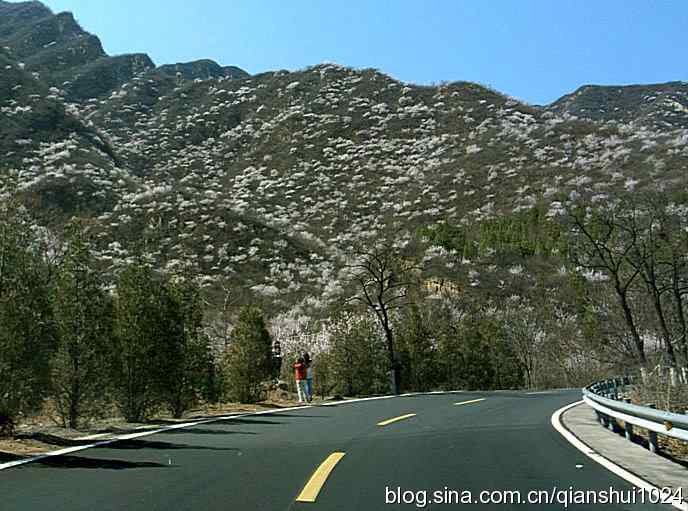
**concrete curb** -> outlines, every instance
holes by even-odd
[[[622,467],[612,460],[598,452],[589,445],[584,442],[564,424],[562,417],[564,413],[574,408],[583,404],[583,401],[578,401],[561,408],[553,413],[551,420],[552,425],[567,441],[584,454],[604,467],[608,470],[635,486],[642,489],[651,495],[660,495],[660,488],[654,484]],[[688,511],[688,502],[680,502],[676,500],[669,504],[675,508],[684,511]]]

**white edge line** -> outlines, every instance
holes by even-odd
[[[572,433],[563,425],[561,418],[564,412],[585,402],[581,400],[570,404],[559,409],[551,417],[551,424],[565,439],[580,451],[616,475],[637,487],[655,495],[661,495],[658,487],[623,468],[595,451]],[[688,511],[688,503],[679,503],[675,502],[670,505],[682,511]]]
[[[102,433],[85,436],[75,438],[74,440],[80,441],[91,440],[104,437],[110,435],[110,433],[105,432],[107,433]]]
[[[365,398],[361,398],[345,400],[328,402],[317,406],[337,406],[339,405],[360,402],[378,400],[395,398],[400,396],[390,395],[387,396],[378,396]]]
[[[129,440],[161,433],[172,430],[180,429],[208,423],[225,421],[253,415],[262,415],[270,413],[278,413],[300,409],[311,408],[311,406],[299,406],[293,407],[267,410],[240,414],[235,414],[215,417],[167,426],[161,428],[147,429],[144,431],[125,434],[108,439],[88,444],[70,447],[48,452],[17,460],[0,464],[0,470],[4,470],[10,468],[44,459],[50,457],[68,454],[96,447],[104,446],[122,440]]]

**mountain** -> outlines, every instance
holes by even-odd
[[[155,65],[148,55],[142,53],[114,56],[106,54],[98,37],[83,30],[76,21],[72,13],[66,12],[55,14],[39,2],[29,2],[11,3],[0,0],[0,45],[28,71],[33,73],[47,85],[58,87],[64,91],[67,100],[77,102],[103,96],[140,74],[155,69]],[[233,79],[247,77],[248,73],[234,66],[221,67],[213,61],[206,60],[160,67],[159,73],[176,75],[176,70],[180,70],[184,78],[216,78],[221,76]]]
[[[586,85],[574,92],[561,98],[549,106],[547,110],[560,114],[567,113],[578,117],[601,121],[633,122],[662,129],[688,127],[688,82],[671,82],[661,84],[616,86],[600,86]]]
[[[41,206],[35,211],[40,218],[57,220],[66,218],[66,212],[86,211],[95,212],[114,205],[113,195],[117,186],[102,187],[98,180],[103,174],[114,171],[118,159],[113,149],[94,128],[88,126],[75,117],[61,101],[60,92],[37,80],[4,51],[0,51],[0,152],[3,156],[0,162],[0,180],[4,185],[13,184],[14,189],[31,192]],[[59,177],[48,170],[57,164],[63,170]]]
[[[53,15],[37,4],[0,4],[0,38],[13,42],[3,53],[0,87],[0,147],[11,156],[0,160],[0,190],[13,190],[26,198],[40,223],[56,229],[71,215],[90,216],[98,233],[98,258],[114,272],[142,249],[166,271],[191,266],[214,287],[226,283],[248,289],[284,309],[301,302],[313,307],[325,305],[341,286],[340,269],[353,242],[374,234],[392,217],[412,232],[442,222],[470,227],[493,217],[537,209],[555,218],[580,194],[602,203],[621,190],[658,189],[685,192],[688,157],[688,122],[672,112],[685,103],[683,83],[612,88],[587,86],[547,107],[533,107],[471,82],[457,82],[431,87],[402,83],[374,69],[355,69],[325,63],[301,70],[269,72],[251,76],[208,60],[154,68],[145,56],[108,57],[95,51],[60,74],[38,57],[48,37],[32,42],[38,26],[54,26],[62,18],[68,28],[54,46],[58,53],[90,38],[66,22],[72,17]]]
[[[174,77],[180,76],[185,79],[190,80],[199,79],[203,80],[215,78],[244,79],[250,76],[246,71],[234,66],[227,66],[223,67],[212,60],[205,59],[184,63],[180,63],[168,65],[163,65],[158,68],[158,72]]]
[[[34,1],[11,3],[10,2],[0,1],[0,37],[5,38],[22,30],[31,24],[39,20],[51,17],[53,14],[51,10],[39,2]]]

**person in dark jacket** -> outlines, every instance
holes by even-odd
[[[312,361],[308,353],[304,353],[303,357],[306,368],[306,397],[308,402],[312,402],[313,392],[313,374]]]

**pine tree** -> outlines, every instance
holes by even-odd
[[[212,365],[212,359],[209,349],[208,339],[203,332],[203,313],[200,290],[188,276],[174,284],[170,284],[173,297],[178,303],[178,316],[168,318],[172,321],[181,322],[182,328],[176,331],[180,333],[181,337],[169,341],[177,345],[173,351],[179,355],[175,360],[170,360],[170,382],[167,399],[170,408],[175,418],[180,418],[184,412],[196,403],[208,376],[207,371]]]
[[[224,355],[223,364],[228,397],[233,400],[246,403],[257,402],[262,397],[261,384],[270,377],[272,370],[272,340],[266,328],[261,311],[254,307],[245,307],[240,312],[237,324],[232,332],[230,343]]]
[[[433,323],[430,307],[424,304],[412,303],[399,317],[396,329],[399,333],[398,337],[400,358],[402,362],[402,381],[406,382],[406,391],[429,391],[436,383],[438,372],[437,368],[436,329],[438,325]]]
[[[385,341],[373,319],[366,316],[357,317],[346,315],[342,315],[335,318],[331,333],[331,345],[329,361],[331,375],[339,392],[348,396],[361,395],[368,395],[386,392],[389,390],[389,378],[388,373],[390,365]]]
[[[67,228],[68,237],[64,257],[59,266],[51,295],[52,306],[57,336],[57,348],[51,360],[52,392],[58,412],[65,426],[76,428],[81,417],[94,410],[97,404],[103,400],[105,383],[103,379],[107,351],[111,344],[112,311],[110,298],[103,289],[104,283],[95,268],[93,258],[90,252],[83,224],[75,223]]]
[[[116,401],[127,421],[138,422],[145,418],[155,406],[162,404],[169,395],[169,388],[178,372],[174,369],[180,357],[180,341],[183,337],[183,324],[178,319],[181,315],[180,306],[160,276],[144,263],[139,261],[124,270],[118,279],[114,318],[115,348],[112,367]]]
[[[49,273],[36,240],[32,239],[29,225],[18,202],[11,201],[7,203],[0,203],[0,434],[12,434],[18,415],[38,409],[42,405],[49,383],[49,359],[54,346],[54,337],[47,288]]]

